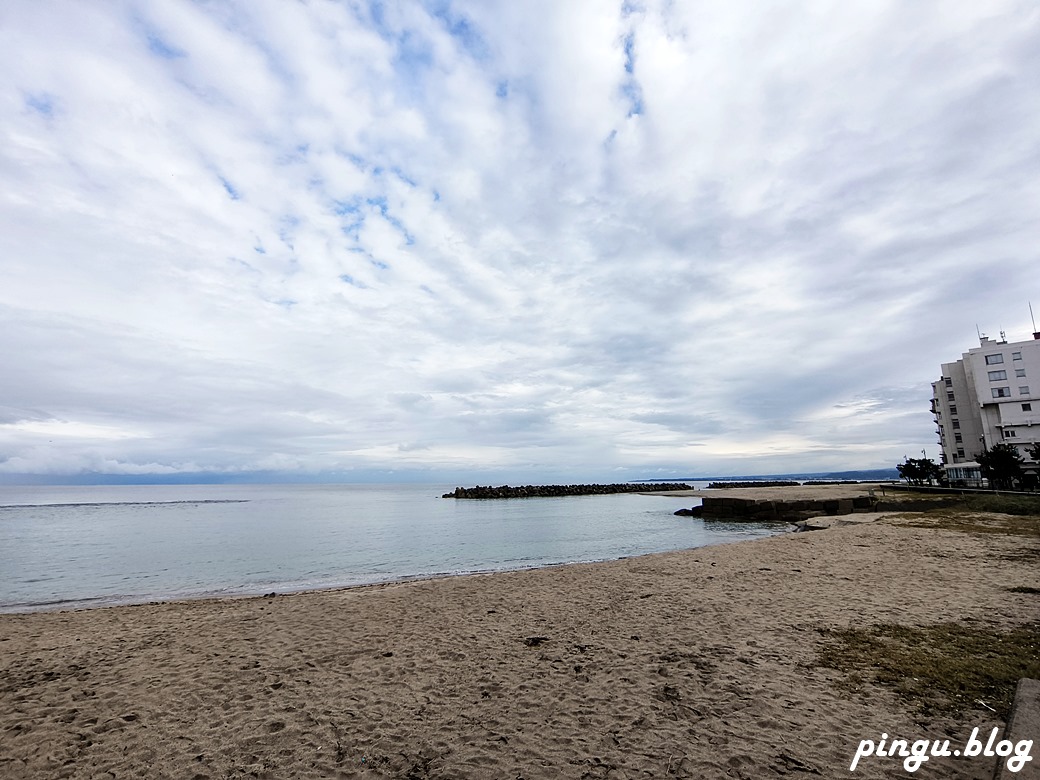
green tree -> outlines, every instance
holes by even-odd
[[[911,485],[920,485],[931,484],[933,480],[940,483],[944,476],[943,468],[927,457],[915,459],[906,458],[904,462],[896,466],[901,478],[905,479]]]
[[[1026,474],[1022,483],[1024,488],[1036,491],[1040,482],[1035,467],[1031,472]],[[1040,442],[1036,442],[1025,450],[1033,461],[1040,461]]]
[[[999,489],[1012,489],[1016,482],[1022,479],[1024,459],[1015,446],[1009,444],[1001,443],[983,451],[976,458],[981,468],[981,475],[988,479],[992,487]]]

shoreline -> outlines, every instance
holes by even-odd
[[[168,597],[127,597],[127,601],[117,600],[107,601],[102,597],[87,597],[82,599],[41,604],[0,606],[0,617],[61,612],[76,612],[130,607],[151,606],[204,601],[220,602],[235,600],[304,595],[316,593],[330,593],[428,581],[435,581],[456,578],[489,576],[570,566],[594,565],[678,552],[686,552],[710,547],[755,541],[794,532],[794,526],[778,527],[773,534],[721,541],[691,547],[598,559],[552,562],[505,568],[464,571],[425,573],[395,576],[385,579],[347,584],[320,584],[313,587],[294,587],[280,591],[277,583],[246,590],[227,589],[223,592],[210,592],[195,594],[173,594]],[[102,602],[88,605],[80,602]],[[276,588],[272,592],[266,588]],[[749,525],[743,522],[739,526]]]
[[[195,601],[260,598],[273,591],[279,596],[328,591],[347,590],[424,580],[483,575],[592,563],[604,563],[637,556],[572,561],[562,561],[505,568],[495,568],[460,571],[409,574],[353,583],[324,583],[301,587],[276,583],[257,586],[192,593],[153,594],[112,598],[89,596],[77,599],[41,603],[0,605],[0,616],[100,609]],[[829,485],[773,487],[747,487],[718,489],[696,488],[677,490],[627,491],[639,495],[650,496],[702,498],[724,496],[758,498],[841,498],[863,495],[870,489],[880,489],[889,485],[882,483],[842,483]],[[131,502],[135,505],[221,503],[245,503],[247,499],[179,499],[181,500]],[[694,550],[717,544],[732,544],[738,541],[753,541],[759,536],[735,541],[730,540],[676,550]],[[789,529],[778,524],[776,535],[787,533]],[[654,555],[670,551],[644,553]],[[872,516],[863,520],[876,519]]]
[[[915,527],[890,517],[833,529],[582,564],[315,591],[267,598],[245,597],[0,616],[0,773],[12,778],[145,774],[170,777],[426,777],[430,778],[779,777],[794,772],[845,775],[860,740],[891,736],[966,739],[973,728],[1003,725],[982,708],[957,716],[922,716],[888,690],[866,682],[853,695],[840,689],[841,675],[816,663],[823,631],[888,623],[921,627],[951,621],[1008,629],[1037,614],[1035,596],[1008,592],[1008,585],[1038,585],[1034,561],[1021,555],[1023,538]],[[990,778],[992,761],[948,758],[925,764],[921,777]],[[857,776],[882,779],[902,769],[894,762],[871,756],[857,766]]]
[[[684,523],[675,523],[676,518],[662,514],[660,520],[652,520],[677,529],[667,543],[658,545],[620,544],[596,546],[544,545],[533,554],[502,548],[503,555],[467,556],[441,556],[441,560],[403,560],[405,565],[370,566],[368,561],[326,561],[319,565],[282,570],[272,564],[257,577],[209,576],[192,579],[191,566],[185,565],[177,576],[135,577],[100,583],[105,587],[73,587],[65,582],[59,587],[47,587],[46,578],[42,587],[24,586],[14,579],[4,588],[0,614],[22,614],[129,606],[159,602],[262,596],[272,591],[280,594],[362,587],[392,582],[535,569],[540,567],[609,561],[628,556],[671,549],[692,549],[709,544],[729,543],[735,535],[753,538],[765,533],[757,525],[735,528],[697,527],[692,532]],[[161,501],[130,502],[129,506],[190,505],[205,503],[248,505],[248,501],[240,499],[192,499]],[[127,506],[126,502],[78,503],[60,506]],[[26,572],[25,577],[45,576]],[[205,556],[206,550],[198,549],[197,553]],[[653,492],[632,495],[659,495]]]

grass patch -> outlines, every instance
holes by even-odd
[[[1010,494],[997,492],[957,493],[945,493],[941,494],[907,491],[899,492],[897,488],[888,488],[880,499],[881,503],[895,503],[906,506],[906,511],[917,511],[910,505],[916,505],[925,509],[929,504],[934,508],[956,506],[980,512],[992,512],[1016,515],[1030,515],[1040,518],[1040,494]]]
[[[825,641],[818,654],[817,664],[845,673],[844,687],[856,690],[866,681],[894,689],[899,696],[919,709],[924,715],[957,714],[966,710],[981,709],[979,701],[996,711],[1000,718],[1007,719],[1018,680],[1023,677],[1040,677],[1040,623],[1026,624],[1007,632],[958,623],[948,623],[922,628],[916,628],[890,624],[876,626],[869,629],[823,630]]]
[[[1019,496],[995,494],[991,495],[983,494],[970,494],[965,497],[965,505],[968,509],[980,512],[991,512],[1012,515],[1040,517],[1040,497],[1028,496]]]
[[[899,524],[913,527],[936,528],[978,534],[996,534],[1029,537],[1040,540],[1040,517],[994,513],[986,515],[977,511],[941,509],[930,512],[899,514],[891,517],[900,520]]]

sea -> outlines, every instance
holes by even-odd
[[[0,614],[175,600],[280,593],[598,561],[746,540],[782,532],[775,525],[709,522],[672,514],[678,509],[699,504],[699,498],[641,494],[493,500],[442,499],[455,485],[306,485],[52,486],[0,486]]]

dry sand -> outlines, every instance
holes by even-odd
[[[893,736],[965,741],[973,727],[1003,726],[984,710],[926,722],[892,693],[873,685],[852,696],[837,688],[838,673],[814,666],[822,629],[890,622],[912,625],[971,619],[1002,628],[1037,618],[1036,595],[1009,593],[1009,585],[1040,585],[1034,561],[1008,554],[1034,542],[1015,537],[923,529],[884,521],[605,563],[276,597],[179,603],[0,617],[0,777],[7,778],[537,778],[642,778],[907,777],[898,759],[866,758],[851,776],[848,769],[859,740]],[[915,777],[990,778],[994,759],[947,758],[925,763]]]
[[[761,487],[706,489],[696,489],[647,493],[645,495],[704,497],[733,497],[757,499],[794,500],[817,500],[849,498],[866,495],[871,491],[880,498],[886,495],[905,497],[907,493],[891,483],[842,483],[827,485],[796,485],[781,487]]]

